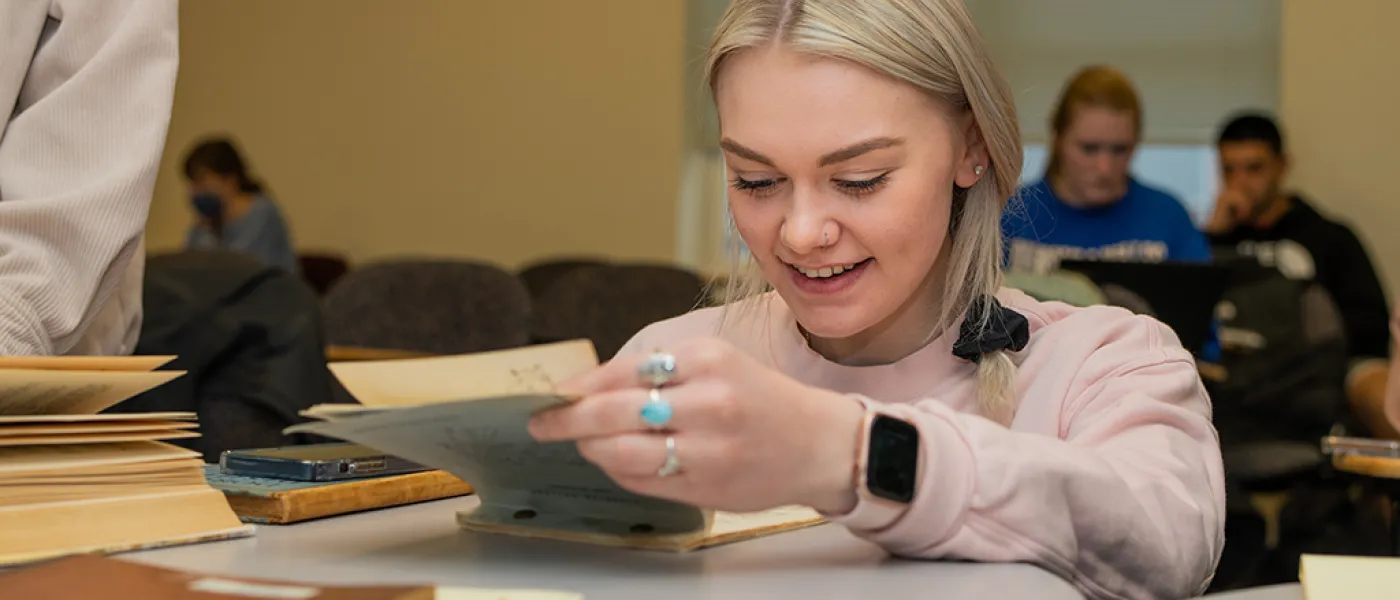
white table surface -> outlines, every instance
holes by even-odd
[[[1204,598],[1211,600],[1304,600],[1304,596],[1300,585],[1296,583],[1253,588],[1231,592],[1210,595]]]
[[[477,500],[466,497],[282,526],[260,526],[252,538],[121,554],[127,560],[212,574],[280,579],[323,584],[415,583],[502,588],[560,589],[583,593],[588,600],[653,598],[734,600],[742,598],[898,598],[1082,600],[1082,595],[1061,578],[1024,563],[992,565],[895,559],[836,525],[826,525],[683,554],[613,548],[460,531],[454,523],[455,512],[472,506]]]

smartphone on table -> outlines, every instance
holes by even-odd
[[[369,447],[347,443],[323,443],[272,448],[227,450],[220,455],[220,472],[229,475],[301,481],[337,481],[411,473],[431,470],[423,465],[387,454]]]

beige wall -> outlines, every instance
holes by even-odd
[[[1400,21],[1400,3],[1393,0],[1339,0],[1331,3],[1314,0],[1284,0],[1281,73],[1281,110],[1294,162],[1292,183],[1331,215],[1349,222],[1366,245],[1390,293],[1400,281],[1400,191],[1400,73],[1395,62],[1400,56],[1400,39],[1394,28]]]
[[[675,251],[675,209],[681,159],[684,6],[680,0],[533,1],[497,0],[244,0],[182,2],[182,63],[167,151],[147,236],[153,251],[179,245],[189,220],[179,162],[192,140],[208,132],[227,131],[238,137],[256,173],[267,182],[289,218],[298,248],[336,248],[359,260],[411,252],[481,258],[509,265],[553,253],[591,253],[631,259],[669,259]]]
[[[1273,109],[1277,103],[1280,0],[965,0],[996,62],[1007,79],[1017,103],[1024,140],[1041,144],[1048,140],[1050,115],[1069,77],[1089,64],[1109,64],[1127,73],[1143,100],[1145,116],[1143,138],[1147,144],[1211,144],[1222,114],[1242,106]]]

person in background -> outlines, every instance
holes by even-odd
[[[123,355],[134,351],[141,325],[145,226],[170,118],[178,66],[178,5],[176,0],[47,0],[0,2],[0,178],[0,355]]]
[[[1001,216],[1019,178],[1022,150],[1013,98],[961,0],[735,0],[716,27],[706,68],[719,119],[733,224],[753,260],[729,277],[725,303],[647,326],[607,363],[557,386],[580,400],[535,417],[529,431],[540,442],[568,442],[620,485],[638,493],[717,510],[752,511],[796,504],[812,507],[832,522],[900,557],[1036,564],[1068,580],[1089,598],[1187,598],[1204,591],[1223,548],[1224,475],[1208,397],[1193,359],[1164,324],[1119,308],[1043,302],[1002,286]]]
[[[1014,272],[1042,273],[1056,269],[1061,259],[1114,260],[1134,262],[1207,261],[1211,258],[1208,244],[1178,198],[1133,179],[1128,171],[1144,125],[1141,102],[1129,79],[1114,68],[1093,65],[1077,73],[1066,86],[1052,115],[1050,156],[1044,178],[1026,187],[1004,215],[1003,230],[1009,245],[1008,269]]]
[[[1390,313],[1381,284],[1364,246],[1348,226],[1323,216],[1299,194],[1287,192],[1282,185],[1289,167],[1283,135],[1274,120],[1262,114],[1247,113],[1231,118],[1221,129],[1217,143],[1223,186],[1205,229],[1212,244],[1230,248],[1243,255],[1249,255],[1295,279],[1313,279],[1325,288],[1341,313],[1352,358],[1359,364],[1389,356],[1391,340],[1387,325]]]
[[[1143,110],[1139,96],[1127,76],[1108,66],[1089,66],[1078,73],[1066,84],[1051,118],[1050,158],[1043,178],[1023,189],[1004,215],[1002,229],[1007,241],[1007,270],[1021,281],[1055,271],[1064,259],[1099,260],[1131,262],[1210,261],[1210,247],[1181,202],[1168,193],[1137,181],[1128,171],[1143,129]],[[1220,354],[1217,325],[1212,325],[1203,348],[1195,349],[1206,363],[1216,361]],[[1137,310],[1154,309],[1139,302],[1131,303]]]
[[[226,139],[211,139],[198,144],[188,154],[184,163],[184,171],[189,187],[190,199],[197,218],[188,233],[186,245],[187,249],[222,249],[251,255],[269,265],[282,268],[292,273],[299,273],[298,258],[287,226],[279,208],[265,192],[263,186],[249,175],[245,162],[233,143]]]

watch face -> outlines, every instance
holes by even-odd
[[[877,496],[903,503],[912,502],[917,481],[919,452],[919,433],[915,426],[902,420],[878,414],[872,421],[869,438],[870,444],[866,469],[866,487]]]

